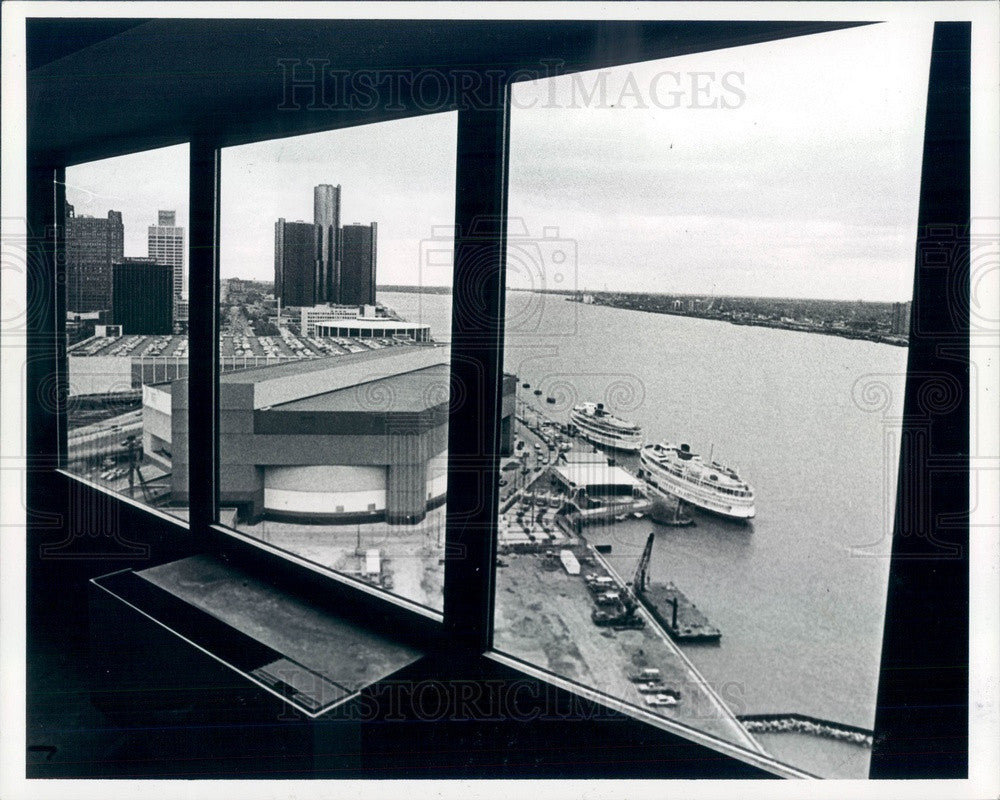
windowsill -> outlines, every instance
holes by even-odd
[[[137,572],[129,570],[93,579],[92,583],[128,606],[313,719],[357,696],[361,691],[420,659],[424,653],[334,616],[211,555],[197,555]]]
[[[93,584],[139,614],[235,672],[254,685],[285,702],[309,718],[320,718],[424,657],[427,653],[322,609],[305,599],[261,580],[257,575],[209,554],[191,556],[139,571],[126,570],[92,579]],[[485,657],[532,678],[650,725],[784,778],[813,778],[810,774],[656,714],[496,651],[489,651]],[[312,563],[218,524],[213,528],[314,572],[440,623],[440,613],[329,572]],[[76,474],[60,469],[62,474],[187,530],[187,521],[113,491]]]
[[[426,653],[323,611],[309,603],[211,555],[196,555],[139,571],[125,570],[93,579],[91,583],[132,610],[314,720],[356,698],[360,693],[419,661]],[[487,658],[534,679],[619,712],[670,734],[677,735],[782,778],[806,778],[813,777],[758,753],[754,753],[548,673],[500,653],[489,652]]]
[[[246,680],[295,708],[309,718],[319,718],[357,697],[359,693],[420,660],[427,653],[322,609],[305,598],[269,584],[256,575],[218,557],[202,553],[139,571],[126,570],[92,579],[92,583],[133,610],[242,676]],[[772,759],[658,715],[494,650],[484,656],[520,673],[726,755],[785,778],[815,777]],[[185,528],[184,521],[121,495],[70,472],[59,470],[65,475]],[[436,618],[433,612],[371,588],[369,593]],[[281,552],[281,557],[331,578],[313,564]],[[214,526],[237,539],[246,538],[234,530]],[[248,539],[256,549],[271,550],[264,542]]]

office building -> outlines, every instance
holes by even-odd
[[[188,330],[189,316],[189,300],[174,296],[173,304],[174,308],[173,315],[173,332],[176,334],[186,334]]]
[[[173,327],[173,270],[169,265],[159,264],[152,258],[123,258],[113,265],[112,322],[121,326],[123,335],[171,335]]]
[[[341,186],[328,184],[314,186],[313,223],[277,221],[275,229],[275,295],[284,307],[314,306],[319,304],[342,305],[375,304],[377,244],[377,225],[373,222],[369,225],[354,224],[340,227]]]
[[[67,291],[66,295],[67,311],[81,313],[111,309],[112,300],[112,264],[123,258],[124,231],[121,212],[109,210],[105,219],[82,215],[77,216],[72,205],[67,204],[65,242]]]
[[[178,298],[188,296],[184,279],[184,243],[185,233],[184,228],[176,226],[176,212],[171,210],[159,210],[157,225],[148,227],[148,257],[155,259],[156,263],[170,266],[172,273],[172,296]]]
[[[340,242],[340,201],[341,187],[327,184],[314,186],[315,263],[317,290],[317,302],[343,303],[339,295],[341,261]]]
[[[377,245],[377,224],[373,221],[370,225],[354,224],[343,226],[341,236],[342,249],[341,258],[339,302],[346,304],[375,304]]]
[[[287,222],[280,218],[275,224],[275,258],[274,291],[283,306],[313,306],[322,299],[318,296],[316,246],[317,228],[314,224],[301,221]]]
[[[304,336],[316,336],[316,325],[321,322],[327,322],[335,320],[350,320],[358,318],[361,314],[359,306],[351,305],[334,305],[320,304],[315,306],[298,308],[299,324],[299,331]],[[294,318],[294,314],[287,315]]]

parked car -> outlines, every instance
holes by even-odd
[[[661,694],[647,696],[645,699],[648,706],[663,707],[671,707],[677,704],[677,699],[670,695]]]

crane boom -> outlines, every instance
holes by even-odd
[[[637,593],[646,591],[648,583],[648,570],[651,557],[655,532],[651,532],[648,538],[643,552],[631,582],[633,591]]]

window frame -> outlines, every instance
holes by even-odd
[[[218,523],[218,292],[219,215],[222,137],[210,130],[189,140],[189,387],[198,386],[198,404],[191,404],[189,438],[208,442],[207,458],[191,460],[190,514],[188,523],[106,489],[65,469],[61,461],[45,467],[137,511],[139,516],[147,514],[204,543],[204,548],[295,577],[322,606],[336,605],[337,598],[350,600],[348,614],[357,612],[370,623],[395,621],[400,636],[433,643],[457,654],[483,654],[524,673],[589,698],[657,728],[691,739],[743,762],[756,763],[746,750],[644,711],[492,650],[499,465],[498,446],[502,384],[507,192],[511,81],[496,107],[476,110],[458,109],[456,219],[451,376],[465,382],[468,397],[478,402],[482,417],[452,410],[449,417],[449,491],[446,522],[446,552],[455,553],[445,561],[443,614],[428,613],[424,607],[268,547]],[[32,346],[53,364],[62,387],[66,380],[64,234],[65,168],[76,162],[46,153],[28,166],[45,180],[50,173],[54,189],[50,220],[55,236],[47,236],[44,247],[53,263],[48,304],[53,316],[42,313],[43,329]],[[479,288],[499,312],[495,320],[484,323],[457,308],[456,297],[471,285],[471,253],[485,251],[496,267]],[[60,458],[66,451],[66,393],[58,393],[53,409],[42,414],[55,423],[53,429],[28,434],[29,453],[48,452],[37,444],[55,440]],[[954,77],[934,71],[934,59],[944,57],[948,37],[938,38],[942,23],[935,23],[928,97]],[[908,369],[906,420],[915,413],[913,371],[932,356],[911,351]],[[939,187],[927,185],[929,146],[925,139],[920,223],[926,223],[925,202]],[[934,298],[914,292],[913,319],[934,317]],[[762,759],[756,765],[783,777],[809,777],[774,759]],[[903,489],[909,466],[901,460],[897,489],[896,530],[905,516]],[[902,569],[894,558],[886,607],[887,627],[891,610],[905,595],[891,585]],[[29,199],[37,203],[44,186],[29,186]],[[879,706],[883,705],[886,675],[880,673]],[[53,343],[46,344],[45,320],[54,332]],[[930,100],[924,137],[931,136]],[[968,392],[958,410],[968,415]],[[876,734],[888,720],[880,716],[876,720]],[[472,443],[482,444],[479,454],[471,451]],[[493,425],[479,425],[479,419],[493,419]],[[881,673],[886,670],[886,653],[883,649]],[[919,574],[912,561],[907,573]],[[920,287],[919,263],[914,285]],[[476,183],[484,171],[490,179]],[[476,227],[492,219],[492,227]],[[959,60],[970,51],[959,49]],[[964,319],[966,339],[970,320]]]

